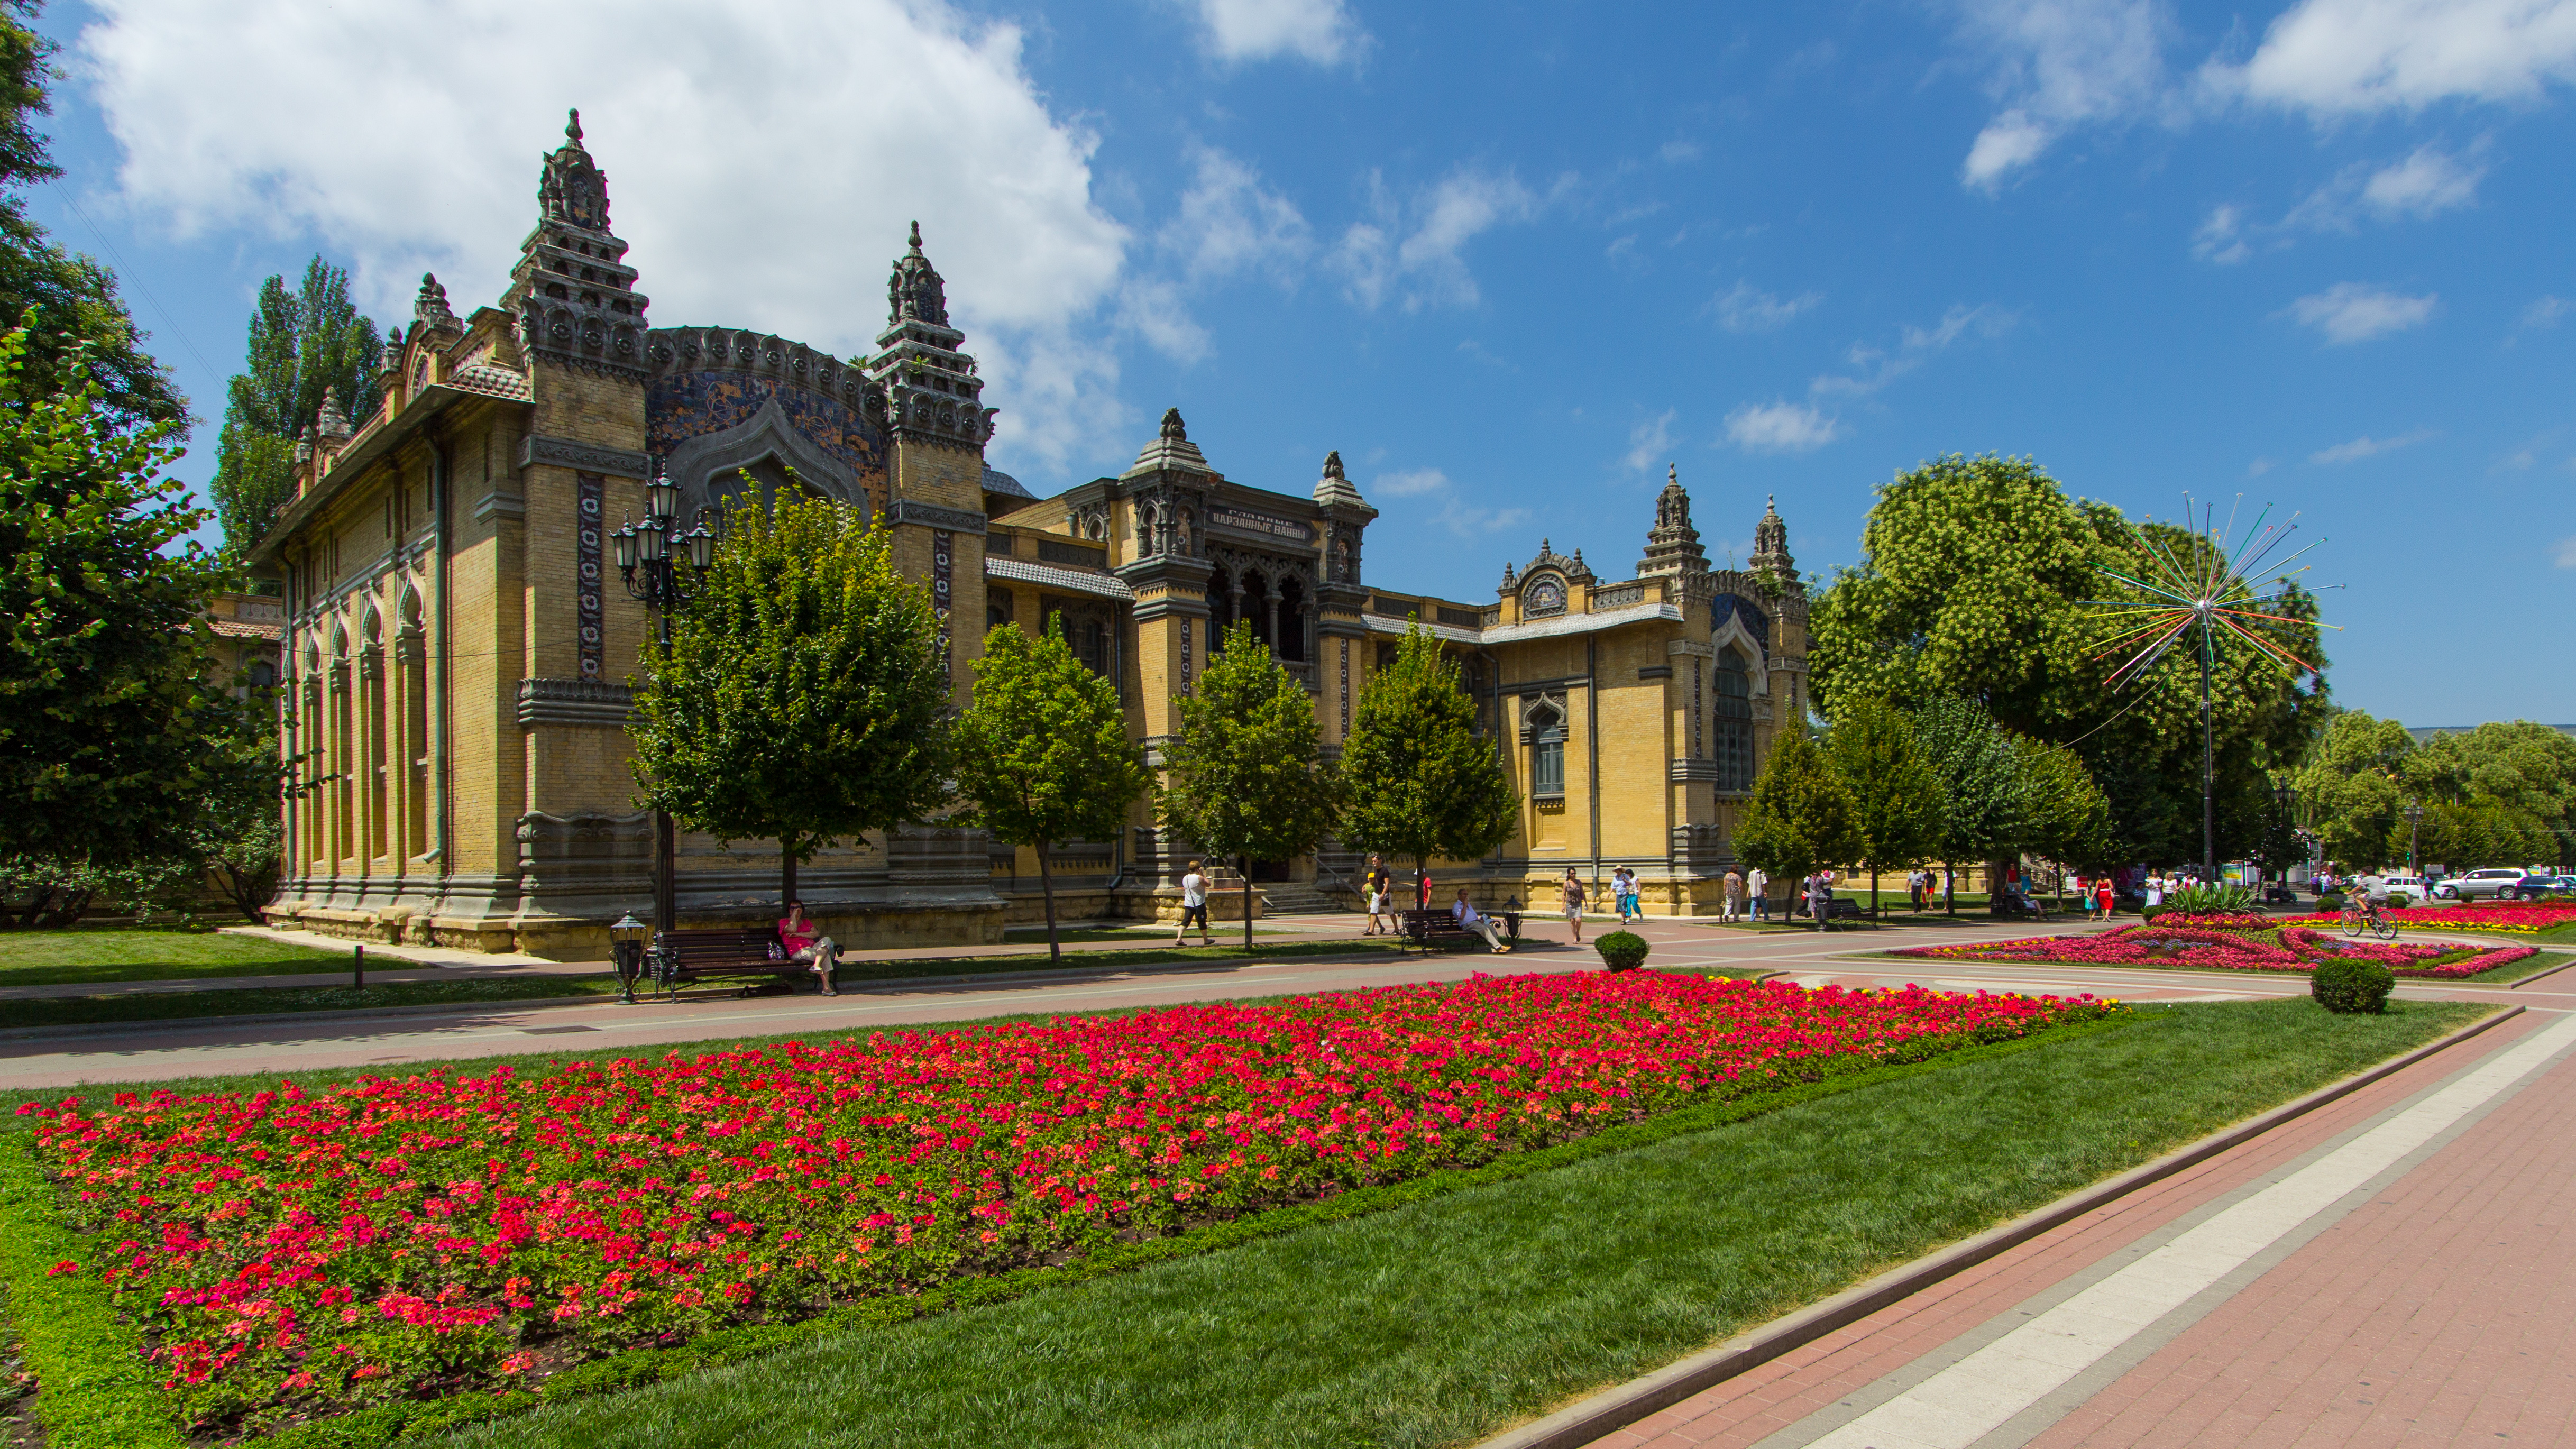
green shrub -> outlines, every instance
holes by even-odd
[[[2347,901],[2346,894],[2339,889],[2323,893],[2319,898],[2318,907],[2320,911],[2340,912],[2345,906]]]
[[[1611,932],[1598,938],[1595,945],[1607,968],[1612,971],[1633,969],[1645,961],[1649,952],[1649,944],[1644,938],[1625,930]]]
[[[2404,908],[2410,906],[2413,902],[2413,898],[2410,893],[2402,891],[2391,891],[2387,897],[2386,904],[2388,908]]]
[[[2163,902],[2167,908],[2187,914],[2207,915],[2255,912],[2255,890],[2241,885],[2215,884],[2189,887],[2169,893]]]
[[[2348,959],[2329,961],[2318,966],[2312,976],[2312,997],[2330,1012],[2352,1014],[2376,1014],[2384,1012],[2387,999],[2396,983],[2393,974],[2387,967],[2372,962]]]

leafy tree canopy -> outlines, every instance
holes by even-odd
[[[180,502],[180,487],[158,471],[176,455],[173,422],[129,429],[107,403],[105,385],[72,361],[63,392],[45,391],[27,330],[0,335],[0,798],[0,854],[108,868],[187,854],[196,808],[214,765],[203,741],[228,730],[235,705],[214,670],[201,606],[225,578],[215,560],[185,538],[207,515]]]
[[[987,829],[1003,844],[1037,847],[1052,957],[1061,957],[1046,847],[1068,840],[1111,840],[1124,825],[1127,810],[1150,786],[1140,750],[1131,743],[1115,685],[1083,665],[1063,638],[1060,617],[1049,615],[1046,634],[1033,641],[1014,624],[1002,624],[987,634],[970,703],[956,724],[957,786],[970,808],[963,818]]]
[[[712,565],[696,582],[693,601],[674,615],[668,647],[648,643],[636,696],[633,765],[643,801],[722,839],[779,839],[788,873],[822,844],[919,821],[946,804],[948,686],[929,597],[895,570],[888,535],[842,503],[794,498],[782,489],[774,517],[750,502],[731,510]]]
[[[2441,734],[2419,744],[2402,723],[2357,711],[2337,713],[2292,777],[2302,815],[2319,836],[2328,859],[2350,871],[2400,861],[2407,853],[2411,831],[2404,812],[2411,803],[2426,812],[2413,831],[2417,863],[2438,862],[2453,871],[2576,859],[2576,737],[2529,721],[2490,722],[2464,732]]]
[[[143,337],[125,310],[113,274],[93,260],[55,245],[25,213],[24,188],[60,175],[35,118],[49,112],[54,44],[25,25],[42,7],[31,0],[0,3],[0,326],[36,317],[22,363],[37,393],[47,395],[70,388],[75,351],[85,353],[80,368],[98,392],[97,413],[120,428],[155,422],[186,428],[186,403],[165,368],[142,350]]]
[[[1833,767],[1846,783],[1855,806],[1863,844],[1858,860],[1875,874],[1910,868],[1934,857],[1940,843],[1949,801],[1943,778],[1926,753],[1909,716],[1877,699],[1846,698],[1827,735],[1826,749]]]
[[[1175,701],[1180,726],[1163,754],[1167,778],[1158,798],[1159,812],[1169,829],[1214,856],[1242,861],[1287,859],[1315,849],[1332,828],[1337,802],[1336,776],[1317,757],[1319,734],[1311,697],[1253,634],[1248,623],[1238,622],[1197,679],[1194,692]],[[1247,949],[1251,943],[1251,912],[1244,920]]]
[[[1860,811],[1849,786],[1822,749],[1801,729],[1783,728],[1754,787],[1751,799],[1740,820],[1735,843],[1739,856],[1783,882],[1797,881],[1824,869],[1856,863],[1867,847]]]
[[[328,392],[347,417],[364,419],[384,348],[371,322],[351,303],[347,272],[315,256],[308,265],[300,291],[289,292],[283,276],[270,276],[263,284],[248,327],[246,370],[230,380],[212,488],[230,554],[242,557],[274,526],[278,514],[293,499],[294,446],[316,422]]]
[[[1444,657],[1437,640],[1415,622],[1400,645],[1394,664],[1373,674],[1359,695],[1340,764],[1347,791],[1341,835],[1357,847],[1426,864],[1431,859],[1476,860],[1509,839],[1518,822],[1519,800],[1496,754],[1494,742],[1478,733],[1476,705],[1465,689],[1458,664]]]

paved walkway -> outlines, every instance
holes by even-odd
[[[2019,1446],[2345,1445],[2576,1442],[2576,1351],[2566,1339],[2576,1308],[2576,1221],[2565,1209],[2576,1189],[2576,991],[2548,978],[2515,992],[2452,992],[2465,999],[2510,998],[2533,1009],[2522,1016],[1603,1439],[1604,1449],[2009,1449]]]

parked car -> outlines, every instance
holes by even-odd
[[[2383,878],[2392,897],[2401,893],[2406,896],[2409,904],[2419,904],[2429,900],[2432,890],[2431,885],[2421,876],[2391,874]]]
[[[2499,894],[2499,900],[2532,899],[2567,891],[2566,877],[2534,873],[2524,875],[2513,888]]]
[[[2436,893],[2446,898],[2465,900],[2515,900],[2523,897],[2525,879],[2538,879],[2519,869],[2490,868],[2475,870],[2443,880],[2435,889]]]

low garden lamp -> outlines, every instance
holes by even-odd
[[[621,984],[621,1000],[626,1004],[635,1004],[634,983],[641,974],[644,945],[650,929],[629,910],[608,927],[616,973]]]

